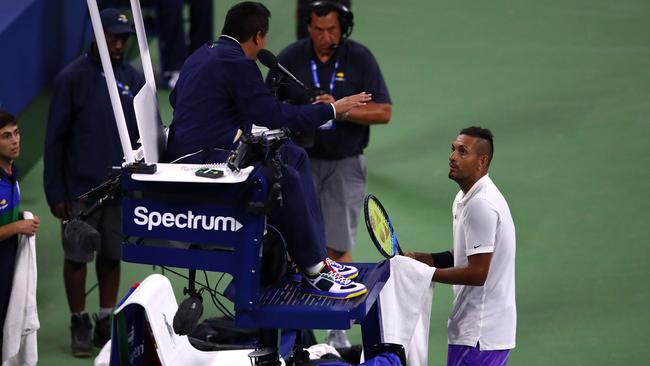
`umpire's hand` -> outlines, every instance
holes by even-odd
[[[342,98],[332,103],[336,110],[336,117],[340,118],[351,110],[357,107],[363,106],[372,100],[372,95],[364,92],[357,94],[353,95]]]

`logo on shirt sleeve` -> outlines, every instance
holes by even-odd
[[[0,210],[3,210],[7,208],[8,207],[8,203],[6,199],[1,199],[0,202]]]

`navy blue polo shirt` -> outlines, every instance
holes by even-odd
[[[101,63],[98,57],[88,52],[67,65],[56,77],[49,111],[45,142],[44,159],[44,185],[47,201],[51,205],[72,200],[103,182],[109,172],[111,166],[119,166],[124,161],[122,148]],[[113,69],[131,141],[134,147],[139,137],[133,106],[133,98],[144,84],[144,78],[126,62],[113,62]]]
[[[392,103],[383,77],[376,60],[368,48],[352,40],[346,40],[326,63],[322,63],[314,53],[311,38],[305,38],[294,43],[285,48],[278,56],[278,61],[309,87],[316,88],[333,95],[337,100],[347,96],[359,93],[364,91],[372,94],[373,101],[380,103]],[[314,146],[306,149],[311,157],[328,160],[337,160],[363,153],[364,148],[368,146],[370,126],[347,122],[337,122],[333,129],[318,130],[315,135]],[[312,73],[312,60],[316,67],[316,73]],[[296,93],[296,89],[292,88],[288,95]],[[267,82],[275,75],[270,73]],[[332,85],[334,90],[329,90]]]
[[[14,235],[4,240],[0,241],[0,330],[2,329],[11,293],[17,248],[17,235]],[[17,181],[17,170],[12,165],[12,174],[8,174],[4,169],[0,168],[0,227],[18,220],[19,216],[20,193]]]

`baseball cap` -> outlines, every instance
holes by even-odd
[[[126,13],[114,8],[108,8],[101,11],[100,15],[103,27],[105,32],[112,34],[135,34],[134,28],[132,24],[129,20]]]

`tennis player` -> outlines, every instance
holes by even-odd
[[[432,281],[453,285],[453,308],[448,321],[448,365],[487,366],[506,365],[510,352],[515,346],[516,320],[515,289],[515,229],[507,201],[487,174],[493,154],[493,136],[490,130],[477,127],[470,127],[462,130],[452,143],[448,176],[461,186],[452,206],[453,220],[453,252],[431,253],[405,253],[410,257],[436,267]]]

